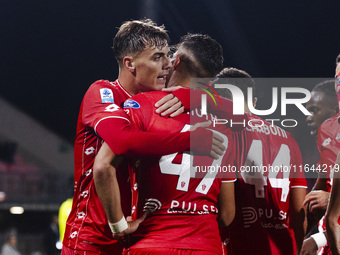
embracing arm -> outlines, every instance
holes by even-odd
[[[223,226],[229,226],[233,220],[235,216],[235,203],[234,186],[234,182],[232,181],[230,182],[222,182],[220,189],[219,200],[219,219]]]
[[[119,185],[116,176],[116,170],[115,166],[119,165],[121,158],[116,156],[111,150],[105,142],[104,142],[97,155],[95,161],[93,170],[94,178],[95,185],[98,196],[100,199],[108,219],[108,223],[112,232],[114,238],[119,238],[125,235],[130,234],[136,231],[140,223],[145,219],[147,215],[146,213],[140,218],[136,220],[132,221],[126,221],[121,207],[121,203]]]
[[[141,131],[126,118],[117,118],[113,117],[111,118],[107,118],[99,122],[95,130],[100,137],[105,141],[116,155],[127,155],[150,156],[160,156],[175,153],[181,151],[189,151],[191,146],[192,149],[199,154],[210,155],[211,147],[212,147],[211,143],[213,136],[212,132],[203,128],[198,128],[194,131],[179,133],[154,133]],[[203,143],[207,146],[202,146]]]

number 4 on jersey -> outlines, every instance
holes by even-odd
[[[289,187],[290,181],[289,182],[290,168],[290,150],[288,146],[284,144],[281,145],[280,149],[273,162],[271,166],[266,169],[268,176],[264,175],[263,160],[263,148],[261,140],[253,140],[253,141],[249,149],[245,164],[241,170],[241,175],[245,182],[246,183],[255,186],[255,196],[258,198],[265,198],[264,186],[267,186],[267,179],[269,179],[270,184],[272,188],[282,188],[281,197],[281,201],[285,202],[287,199],[289,191]],[[283,178],[277,178],[278,174],[282,168]]]
[[[190,179],[191,178],[190,171],[191,167],[193,167],[193,156],[184,151],[181,164],[174,164],[173,161],[178,154],[176,153],[164,156],[160,159],[159,163],[160,169],[163,174],[177,175],[179,176],[176,189],[187,192],[189,187]],[[195,191],[202,194],[207,194],[212,185],[215,178],[218,172],[219,171],[210,171],[210,168],[209,171],[202,180],[196,188]],[[215,166],[215,169],[217,169],[217,166],[221,166],[221,164],[224,154],[217,159],[213,161],[211,166]],[[213,132],[217,132],[224,140],[223,145],[228,149],[228,138],[224,135],[219,132],[212,130]],[[190,129],[190,125],[185,125],[181,131],[182,132],[188,131]]]

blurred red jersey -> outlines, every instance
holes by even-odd
[[[223,138],[227,151],[218,161],[206,156],[192,156],[188,153],[177,153],[159,157],[140,158],[134,161],[135,178],[138,185],[138,200],[137,213],[139,217],[146,210],[151,210],[151,214],[141,225],[133,236],[134,244],[131,248],[171,248],[201,250],[221,254],[221,246],[217,221],[217,197],[220,192],[220,186],[222,182],[235,181],[235,174],[226,175],[218,166],[234,165],[234,158],[231,131],[222,124],[219,133]],[[162,91],[144,94],[138,94],[125,102],[124,108],[135,124],[141,129],[145,131],[170,133],[186,132],[194,122],[204,122],[210,117],[187,114],[183,114],[174,118],[163,117],[155,113],[154,104],[166,94]]]
[[[318,165],[318,170],[320,171],[321,177],[327,178],[327,190],[325,191],[331,192],[332,182],[332,169],[336,161],[338,152],[340,151],[340,125],[339,120],[340,114],[332,117],[323,122],[320,127],[318,133],[317,145],[320,153],[320,159]],[[319,223],[319,231],[322,232],[326,230],[325,217],[322,217]],[[327,255],[331,253],[330,249],[328,245],[320,249],[319,254]]]
[[[236,159],[239,177],[235,184],[236,215],[234,220],[226,231],[228,236],[225,241],[227,246],[228,254],[285,254],[289,255],[296,254],[296,244],[293,231],[289,225],[288,213],[289,207],[289,193],[291,188],[298,187],[308,188],[304,175],[301,154],[297,144],[293,137],[288,133],[282,129],[265,121],[254,115],[248,114],[249,121],[251,121],[251,125],[241,131],[234,133],[234,138],[236,146]]]
[[[318,133],[317,143],[318,149],[320,153],[320,159],[318,165],[318,169],[322,175],[323,174],[326,179],[327,177],[327,191],[330,192],[331,190],[331,171],[336,161],[337,155],[340,150],[340,124],[339,122],[340,114],[332,117],[323,122],[320,127]]]

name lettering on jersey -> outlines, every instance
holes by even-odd
[[[326,141],[325,139],[322,145],[325,146],[329,145],[331,142],[331,138],[327,138]]]
[[[257,121],[257,124],[252,123],[252,124],[247,127],[246,128],[247,131],[255,132],[259,133],[263,133],[267,135],[271,134],[273,135],[282,137],[287,138],[287,134],[286,131],[279,127],[274,125],[267,125],[262,121],[261,126]]]
[[[125,101],[124,104],[124,108],[128,108],[139,109],[140,107],[139,103],[134,100],[130,99],[129,99]]]
[[[102,103],[114,103],[113,94],[111,89],[103,88],[99,90],[101,91],[100,92]]]
[[[160,210],[162,206],[162,204],[159,200],[152,198],[148,198],[150,199],[147,199],[144,205],[143,210],[144,211],[155,212],[153,211]]]
[[[197,205],[197,203],[184,201],[181,202],[176,200],[172,200],[171,203],[170,207],[167,211],[167,213],[181,213],[185,214],[186,213],[197,214],[201,214],[218,213],[218,209],[213,205],[207,205],[205,204],[201,205]]]
[[[92,154],[95,150],[93,147],[89,147],[91,148],[87,148],[85,151],[85,154],[88,155]]]
[[[260,219],[262,220],[266,220],[270,219],[277,220],[281,221],[287,219],[287,212],[280,210],[277,216],[273,214],[273,209],[263,208],[258,208],[256,209],[252,207],[242,207],[241,211],[242,211],[243,222],[244,224],[244,228],[248,228],[254,223]],[[272,222],[273,223],[267,223],[261,222],[263,228],[275,228],[277,229],[286,228],[281,225],[287,226],[285,224]]]

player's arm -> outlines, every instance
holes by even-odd
[[[235,216],[235,202],[234,185],[234,181],[229,181],[231,182],[222,182],[220,189],[219,200],[218,198],[219,210],[219,222],[223,224],[223,226],[229,226],[233,220]]]
[[[194,131],[179,133],[155,133],[142,131],[132,124],[127,116],[123,118],[112,117],[103,119],[95,126],[95,130],[100,137],[105,141],[116,155],[128,155],[151,156],[159,156],[166,155],[182,151],[186,151],[190,150],[190,145],[193,152],[202,155],[211,155],[212,147],[213,135],[212,131],[202,128],[198,128]],[[223,151],[225,150],[221,143],[217,145]],[[216,151],[217,154],[221,155],[220,151]]]
[[[127,119],[113,118],[109,118],[100,122],[95,131],[109,146],[116,155],[158,156],[162,156],[182,151],[189,151],[190,149],[195,153],[199,155],[209,155],[215,159],[222,154],[225,149],[221,142],[221,139],[215,136],[212,131],[199,127],[193,131],[191,131],[180,133],[157,133],[141,131],[134,125],[130,123]]]
[[[307,194],[307,195],[303,203],[307,206],[307,233],[311,231],[313,227],[317,224],[322,217],[326,211],[328,205],[330,194],[326,191],[327,189],[327,180],[324,175],[319,174],[319,175],[313,188],[311,192]]]
[[[328,242],[331,249],[333,255],[340,254],[340,175],[339,171],[334,171],[333,182],[331,194],[330,199],[325,218],[327,235],[328,235]],[[335,165],[335,169],[339,170],[340,156],[340,152]]]
[[[140,223],[144,220],[146,215],[143,215],[143,217],[134,221],[127,222],[122,211],[121,204],[119,185],[116,176],[116,167],[120,161],[120,157],[116,156],[111,150],[106,143],[103,143],[95,159],[93,171],[93,175],[97,194],[100,199],[104,209],[109,222],[108,223],[112,232],[114,238],[118,238],[123,232],[123,235],[133,233],[138,227]]]
[[[310,236],[310,237],[304,240],[300,254],[301,255],[312,255],[317,254],[319,248],[324,247],[327,243],[327,235],[326,231],[322,232],[319,232]]]
[[[166,155],[180,151],[184,151],[189,150],[191,140],[193,149],[198,154],[209,155],[211,150],[212,132],[203,128],[199,128],[193,132],[184,132],[180,134],[171,134],[149,133],[139,130],[136,126],[131,123],[129,117],[119,105],[115,104],[115,96],[111,89],[111,85],[106,81],[99,81],[91,85],[84,98],[82,104],[82,121],[84,125],[92,129],[105,141],[106,141],[112,150],[117,155],[134,155],[147,156],[151,155],[156,156]],[[107,94],[111,96],[110,101],[102,98],[107,98]],[[194,144],[196,142],[199,144]]]
[[[294,231],[296,242],[298,254],[299,254],[306,231],[306,209],[304,205],[303,204],[304,199],[306,195],[306,188],[294,187],[296,188],[292,187],[290,192],[290,196],[289,217],[290,225]]]

